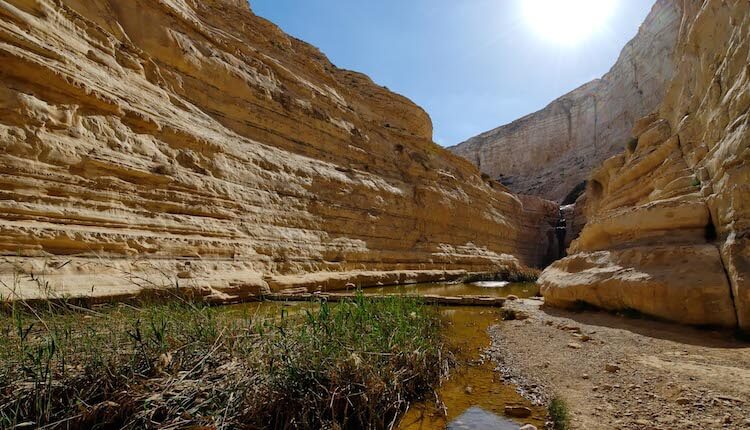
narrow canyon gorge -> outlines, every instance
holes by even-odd
[[[336,67],[318,48],[285,33],[244,0],[0,0],[0,307],[0,427],[145,428],[457,428],[465,420],[496,420],[498,429],[594,429],[749,428],[750,364],[745,336],[750,332],[750,2],[746,0],[658,0],[608,73],[556,99],[544,109],[445,149],[434,142],[432,121],[426,110],[361,73]]]
[[[748,282],[748,48],[748,3],[741,1],[660,0],[608,74],[558,99],[543,110],[449,149],[477,166],[434,144],[430,116],[409,100],[373,83],[367,76],[335,67],[321,52],[254,14],[244,1],[3,0],[0,4],[0,146],[0,218],[0,277],[18,297],[31,298],[50,293],[73,297],[127,298],[149,290],[179,285],[218,302],[237,301],[264,291],[311,290],[461,279],[473,276],[524,276],[569,253],[544,271],[539,281],[548,304],[566,306],[584,303],[611,310],[633,309],[648,315],[689,324],[750,328],[750,286]],[[566,219],[567,236],[559,235],[561,212]]]

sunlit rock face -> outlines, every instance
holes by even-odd
[[[284,34],[275,25],[254,15],[243,0],[0,0],[0,254],[4,297],[52,292],[76,296],[126,297],[149,288],[193,287],[219,300],[235,300],[260,289],[295,286],[295,275],[303,285],[345,287],[350,279],[358,285],[435,280],[473,272],[507,271],[542,264],[556,206],[540,199],[517,199],[501,186],[482,179],[475,167],[433,144],[431,118],[412,102],[379,86],[362,74],[336,68],[316,48]]]
[[[466,158],[479,167],[481,171],[502,182],[516,193],[536,195],[560,202],[602,162],[622,150],[622,142],[629,138],[633,124],[640,117],[654,111],[662,100],[666,86],[673,72],[672,56],[680,23],[680,0],[658,0],[636,36],[623,50],[617,62],[607,74],[559,98],[542,110],[480,135],[449,149],[456,154]]]
[[[676,69],[659,112],[637,121],[633,131],[635,139],[626,144],[625,152],[606,161],[592,176],[586,192],[588,223],[570,249],[571,256],[556,263],[544,271],[539,282],[548,304],[567,306],[582,301],[608,309],[634,309],[653,316],[685,323],[750,329],[750,45],[750,4],[743,0],[708,0],[704,2],[686,1],[676,54]]]

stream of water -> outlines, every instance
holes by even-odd
[[[452,350],[457,351],[458,366],[450,377],[437,391],[440,403],[434,400],[412,406],[400,423],[398,430],[426,430],[430,429],[469,430],[516,430],[524,424],[532,424],[542,429],[546,418],[546,409],[534,406],[518,394],[514,386],[504,383],[494,369],[494,363],[482,355],[491,342],[488,333],[489,327],[500,322],[499,310],[490,308],[457,307],[440,309],[446,321],[446,337]],[[536,284],[520,283],[503,285],[479,283],[475,284],[440,284],[388,287],[371,290],[382,294],[432,294],[452,296],[475,295],[502,297],[513,295],[523,298],[535,296],[538,292]],[[527,406],[532,412],[531,416],[518,421],[505,416],[505,406]]]

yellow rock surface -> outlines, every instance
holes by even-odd
[[[744,0],[708,0],[704,2],[686,1],[675,61],[676,71],[659,112],[636,122],[633,133],[637,138],[627,144],[625,152],[608,160],[592,176],[586,192],[587,225],[568,251],[571,256],[556,263],[542,274],[540,281],[547,303],[565,306],[581,301],[612,310],[629,308],[673,321],[750,329],[750,158],[750,4]]]
[[[274,277],[347,272],[360,281],[442,279],[461,273],[515,270],[544,263],[549,226],[558,213],[555,204],[538,199],[517,198],[498,185],[484,181],[473,166],[433,144],[431,118],[412,102],[379,86],[362,74],[336,68],[316,48],[286,35],[273,24],[254,15],[243,0],[0,0],[0,240],[2,296],[50,294],[105,297],[137,294],[144,289],[190,287],[227,301],[277,285]],[[361,272],[389,272],[389,276],[361,276]]]

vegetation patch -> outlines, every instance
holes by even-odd
[[[394,297],[387,300],[370,300],[360,294],[350,301],[334,305],[323,303],[293,307],[259,305],[225,308],[214,308],[187,302],[166,304],[114,305],[92,311],[68,305],[50,303],[41,308],[17,301],[0,318],[0,428],[210,428],[256,429],[331,428],[389,428],[410,403],[429,395],[447,371],[450,361],[441,336],[440,317],[433,308],[422,306],[417,298]]]
[[[550,402],[548,408],[549,416],[555,430],[566,430],[570,429],[570,418],[567,404],[564,399],[556,395]]]

